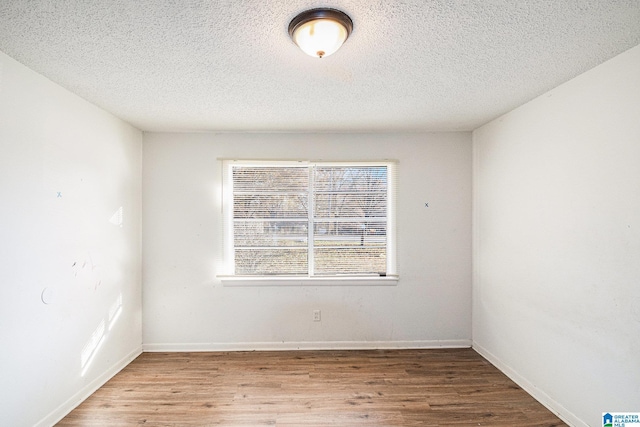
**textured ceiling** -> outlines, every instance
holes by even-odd
[[[230,0],[4,0],[0,2],[0,50],[66,88],[146,131],[408,131],[471,130],[581,73],[640,43],[640,0],[426,0],[384,1],[330,0],[326,3],[313,0],[234,1]],[[316,59],[304,55],[288,37],[287,24],[298,12],[323,5],[344,10],[354,20],[354,31],[342,49],[328,58]]]

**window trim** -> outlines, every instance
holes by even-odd
[[[378,286],[395,286],[399,280],[396,268],[396,212],[397,161],[390,160],[376,161],[318,161],[296,160],[254,160],[220,159],[222,168],[222,234],[223,238],[221,274],[216,275],[217,279],[225,286],[314,286],[318,285],[327,286],[348,286],[355,285]],[[229,274],[234,269],[233,220],[233,192],[232,188],[233,178],[232,170],[233,165],[250,166],[264,166],[303,167],[308,168],[313,165],[332,166],[387,166],[387,224],[386,247],[387,269],[386,275],[367,274],[337,275],[254,275],[249,276]]]
[[[336,276],[276,276],[241,276],[219,275],[218,278],[224,286],[246,287],[257,286],[360,286],[395,286],[399,280],[399,276],[395,275],[391,276],[346,276],[342,277]]]

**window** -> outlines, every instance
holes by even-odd
[[[395,281],[394,220],[394,164],[389,162],[345,163],[264,162],[224,161],[225,257],[228,275],[232,278],[261,279],[276,278],[339,279],[386,278]]]

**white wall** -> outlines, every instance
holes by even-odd
[[[600,426],[602,411],[638,411],[640,400],[640,50],[638,46],[474,131],[474,239],[473,330],[474,347],[515,378],[539,399],[557,411],[574,425]]]
[[[444,134],[375,135],[347,134],[145,134],[143,170],[143,289],[144,348],[148,350],[322,348],[337,348],[460,345],[471,345],[471,133]],[[219,158],[359,160],[397,159],[399,178],[397,218],[398,230],[398,270],[401,278],[397,286],[225,287],[214,279],[221,248],[221,174]],[[322,309],[322,322],[312,322],[312,309]]]
[[[0,53],[0,255],[0,426],[51,425],[141,351],[140,207],[142,134],[127,124],[56,85],[5,55]]]

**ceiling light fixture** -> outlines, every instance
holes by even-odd
[[[301,50],[311,56],[322,58],[331,55],[339,49],[349,36],[353,28],[353,23],[349,16],[343,12],[335,9],[327,8],[318,8],[305,11],[296,16],[290,23],[288,31],[294,42],[299,46]]]

